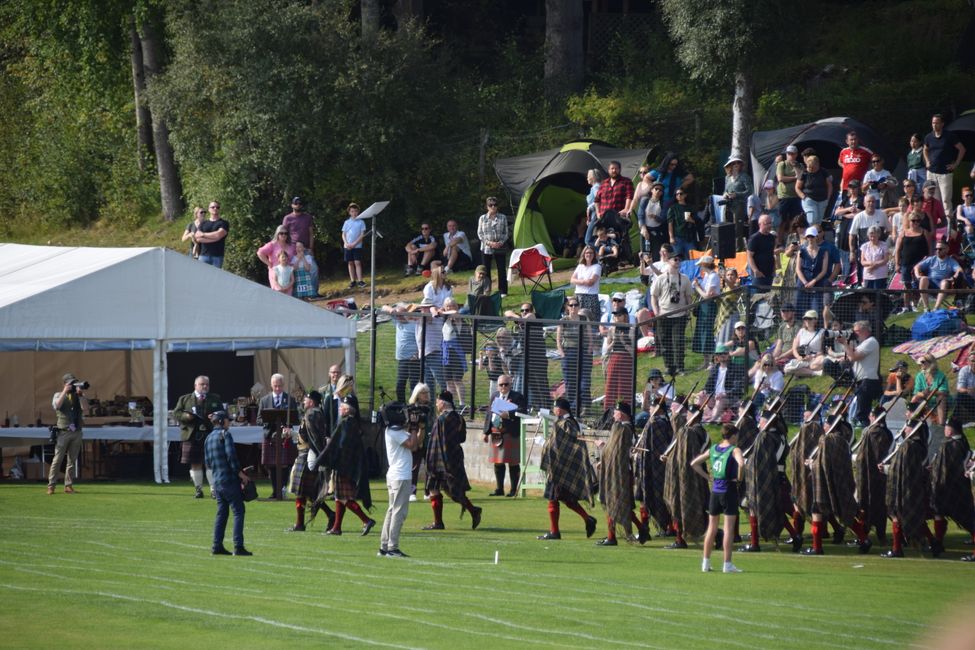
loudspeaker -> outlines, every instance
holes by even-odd
[[[712,252],[715,257],[719,259],[727,259],[734,258],[736,254],[736,224],[731,223],[711,224],[711,242]]]

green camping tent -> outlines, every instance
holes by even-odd
[[[552,255],[561,251],[553,251],[552,237],[565,235],[586,208],[586,196],[590,190],[585,178],[589,169],[600,169],[605,172],[611,160],[620,160],[623,175],[633,178],[651,153],[650,149],[618,149],[606,143],[594,140],[578,140],[554,149],[518,157],[496,160],[494,169],[510,197],[512,205],[518,204],[513,237],[515,248],[526,248],[541,242]],[[630,232],[634,250],[639,250],[639,230],[632,227]]]

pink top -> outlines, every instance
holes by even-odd
[[[276,291],[282,290],[275,277],[274,266],[278,264],[278,255],[283,250],[287,253],[289,261],[295,254],[295,247],[292,242],[284,246],[279,245],[274,239],[259,248],[257,252],[259,256],[270,260],[268,267],[268,274],[269,286]]]
[[[860,246],[861,258],[865,265],[863,271],[863,279],[867,280],[886,279],[888,275],[888,268],[886,264],[873,268],[865,266],[866,264],[883,261],[887,255],[889,250],[886,242],[880,241],[876,246],[868,241]]]

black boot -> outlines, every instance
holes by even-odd
[[[498,463],[494,465],[494,469],[496,481],[496,490],[488,496],[504,496],[504,488],[505,464]]]
[[[516,496],[520,478],[520,465],[512,464],[507,467],[509,467],[510,485],[511,485],[510,490],[507,494],[508,497],[514,497]]]

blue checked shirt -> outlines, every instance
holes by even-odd
[[[239,480],[239,474],[241,467],[237,457],[233,439],[229,431],[225,429],[216,429],[205,439],[205,464],[212,471],[214,484],[232,483]]]

